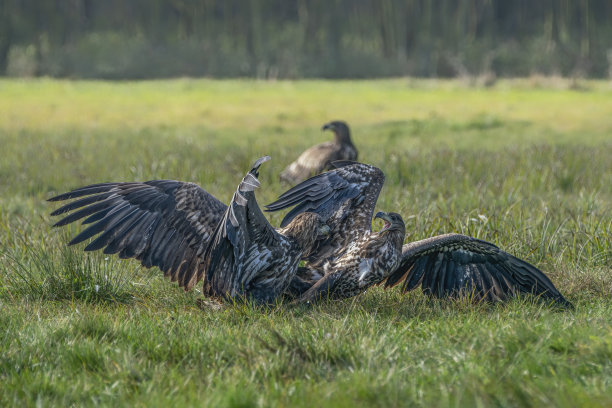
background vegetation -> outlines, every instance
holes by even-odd
[[[532,74],[607,77],[612,71],[612,3],[608,0],[316,0],[207,0],[195,1],[173,0],[1,0],[0,5],[0,74],[81,78],[149,78],[183,76],[288,78],[312,77],[349,78],[402,76],[439,77],[481,77],[483,82],[490,83],[497,77],[527,76]]]
[[[501,81],[489,88],[465,87],[465,83],[412,80],[279,82],[188,80],[116,83],[42,80],[0,82],[0,406],[70,405],[155,406],[400,406],[612,406],[612,191],[611,96],[607,83],[571,82],[536,78],[527,81]],[[136,263],[64,246],[77,229],[55,230],[48,215],[55,206],[44,199],[87,183],[165,178],[195,181],[225,202],[255,158],[268,153],[274,159],[262,168],[262,188],[256,193],[261,204],[274,200],[286,187],[278,183],[278,172],[306,147],[331,137],[318,131],[322,123],[339,118],[349,121],[361,160],[381,167],[388,177],[377,208],[401,212],[407,221],[408,241],[454,231],[486,239],[542,268],[577,309],[560,312],[526,297],[501,305],[472,305],[464,301],[432,301],[418,292],[406,294],[376,288],[357,298],[307,307],[283,305],[263,311],[249,305],[197,306],[198,291],[187,293],[163,279],[157,269],[143,270]],[[283,214],[272,214],[269,219],[277,226]]]

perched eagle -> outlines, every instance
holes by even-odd
[[[156,266],[187,291],[204,277],[204,292],[210,295],[227,298],[246,296],[262,302],[269,302],[284,291],[295,274],[300,259],[311,251],[311,247],[319,235],[327,232],[328,228],[317,214],[305,212],[276,232],[265,219],[255,200],[254,191],[259,185],[258,168],[270,158],[266,156],[258,159],[238,187],[228,207],[195,184],[169,180],[155,180],[142,183],[138,182],[103,183],[83,187],[49,199],[55,201],[80,198],[52,212],[53,217],[75,210],[53,226],[62,226],[86,217],[82,224],[92,224],[71,240],[68,245],[76,244],[100,234],[84,248],[86,252],[104,248],[106,254],[118,253],[121,258],[136,258],[146,267]]]
[[[351,140],[349,127],[344,121],[333,121],[323,125],[322,130],[330,130],[334,132],[335,136],[334,141],[322,143],[314,146],[308,149],[301,154],[298,159],[285,168],[280,175],[280,179],[291,184],[296,184],[310,177],[330,168],[331,163],[335,161],[349,160],[353,161],[357,160],[357,151]]]
[[[286,225],[305,211],[316,212],[330,226],[330,234],[317,240],[310,255],[306,257],[306,267],[301,269],[291,286],[294,293],[298,293],[300,302],[322,297],[343,298],[355,295],[374,285],[383,283],[386,288],[403,282],[402,290],[410,290],[419,285],[425,293],[438,297],[450,297],[467,294],[475,300],[504,300],[516,292],[530,293],[568,308],[572,306],[557,290],[549,279],[539,269],[501,250],[491,243],[459,234],[447,234],[403,245],[405,226],[400,214],[379,212],[376,216],[386,221],[382,231],[372,232],[371,227],[373,211],[384,181],[384,173],[376,167],[358,163],[339,163],[342,167],[311,178],[282,194],[277,201],[266,206],[269,212],[295,206],[280,224]]]

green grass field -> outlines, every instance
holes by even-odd
[[[0,406],[306,406],[612,406],[612,87],[606,82],[583,82],[579,90],[571,89],[563,81],[533,80],[500,81],[492,88],[469,88],[458,82],[408,80],[268,82],[193,80],[186,79],[154,82],[0,81]],[[273,201],[286,187],[278,183],[278,173],[306,147],[332,137],[319,131],[321,124],[332,119],[345,119],[351,126],[361,160],[378,166],[388,175],[377,209],[403,213],[410,241],[446,232],[458,232],[485,239],[541,268],[576,307],[575,311],[556,311],[528,297],[497,305],[431,300],[416,291],[405,295],[376,288],[356,298],[306,307],[283,305],[265,311],[249,305],[229,305],[220,310],[197,307],[198,291],[186,293],[164,279],[158,269],[144,270],[136,263],[64,246],[78,228],[52,229],[49,213],[58,206],[44,200],[55,194],[90,183],[164,178],[194,181],[226,203],[256,157],[272,155],[261,171],[260,205]],[[283,214],[273,214],[268,219],[277,226]]]

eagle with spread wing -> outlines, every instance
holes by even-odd
[[[276,230],[268,222],[261,211],[255,199],[254,191],[259,185],[256,169],[265,161],[270,160],[267,156],[256,161],[253,169],[244,178],[238,187],[221,221],[218,225],[204,256],[205,262],[206,278],[204,288],[209,295],[222,295],[226,298],[234,299],[246,296],[257,302],[270,304],[283,294],[295,276],[301,259],[309,254],[316,239],[329,232],[329,228],[318,214],[311,212],[304,212],[295,217],[291,222]]]
[[[307,267],[301,268],[291,286],[293,292],[298,294],[298,301],[309,301],[320,297],[345,298],[361,293],[373,285],[382,284],[387,288],[402,283],[404,292],[420,286],[425,293],[438,297],[453,297],[468,293],[475,300],[503,300],[517,292],[533,294],[566,307],[572,306],[557,290],[547,276],[534,266],[503,251],[491,243],[459,234],[447,234],[403,245],[405,226],[400,214],[379,212],[375,217],[384,219],[385,224],[381,231],[373,232],[371,228],[374,208],[384,182],[384,174],[379,168],[365,164],[343,162],[341,167],[308,179],[282,194],[277,201],[266,206],[268,211],[276,211],[295,206],[284,218],[281,225],[287,225],[300,214],[307,211],[317,213],[330,226],[330,234],[315,241],[314,250],[305,258]]]
[[[156,265],[169,278],[188,290],[204,278],[204,292],[209,295],[226,298],[248,297],[259,302],[269,302],[283,292],[295,275],[301,258],[309,253],[318,235],[327,233],[328,229],[319,215],[305,211],[277,231],[271,226],[261,212],[255,199],[254,190],[260,186],[258,168],[269,159],[269,155],[258,159],[239,185],[228,207],[196,184],[170,180],[157,180],[142,182],[101,183],[87,186],[53,197],[48,201],[60,201],[79,198],[50,213],[55,216],[74,211],[53,225],[62,226],[84,218],[81,224],[90,225],[70,241],[69,245],[77,244],[98,235],[85,247],[85,251],[103,250],[106,254],[118,253],[120,258],[135,258],[148,268]]]
[[[282,171],[280,175],[280,179],[291,184],[295,184],[321,172],[330,168],[332,162],[336,161],[347,160],[353,161],[357,160],[358,152],[351,140],[349,127],[344,121],[333,121],[326,124],[322,127],[322,131],[330,130],[334,133],[335,137],[333,141],[321,143],[310,148],[305,151],[293,162]]]

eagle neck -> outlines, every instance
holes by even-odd
[[[350,132],[348,131],[337,131],[339,132],[334,132],[335,136],[335,140],[337,144],[344,145],[348,145],[353,146],[350,136]]]
[[[383,239],[385,242],[389,242],[395,247],[401,250],[402,245],[405,237],[405,231],[397,229],[390,229],[379,232],[379,237]]]

